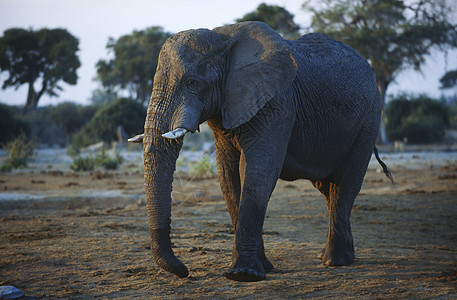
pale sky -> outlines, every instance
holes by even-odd
[[[109,37],[118,38],[122,35],[129,34],[134,30],[141,30],[151,26],[161,26],[166,31],[173,33],[192,28],[211,28],[232,23],[243,15],[256,9],[260,3],[274,4],[284,7],[295,16],[294,21],[302,27],[309,25],[309,15],[300,8],[305,0],[273,0],[269,1],[255,0],[132,0],[128,1],[112,0],[0,0],[0,36],[4,30],[12,27],[31,28],[36,30],[43,27],[54,28],[58,27],[65,28],[80,40],[78,55],[83,65],[78,69],[78,84],[73,86],[62,83],[63,90],[58,98],[50,98],[45,95],[40,99],[39,105],[54,104],[65,101],[71,101],[83,104],[87,104],[92,91],[100,86],[93,79],[96,75],[95,65],[98,60],[109,58],[105,47]],[[443,93],[439,89],[439,78],[448,70],[457,68],[457,50],[448,55],[447,61],[442,53],[435,53],[422,68],[422,74],[412,71],[405,71],[398,76],[396,83],[390,86],[388,91],[390,94],[405,91],[417,93],[425,92],[437,98]],[[21,105],[25,103],[27,90],[25,86],[17,90],[10,88],[6,90],[0,90],[0,102],[10,104]],[[6,73],[0,73],[0,84],[7,77]],[[454,89],[451,93],[457,93]]]

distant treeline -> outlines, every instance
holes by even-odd
[[[36,110],[24,112],[22,108],[0,104],[0,113],[2,117],[0,123],[0,146],[17,137],[22,132],[42,145],[65,147],[70,145],[77,149],[101,141],[109,143],[118,140],[118,131],[120,127],[129,136],[143,132],[143,126],[146,113],[146,108],[136,101],[124,98],[119,98],[112,102],[85,106],[70,102],[66,102],[53,106],[40,107]]]
[[[137,101],[125,98],[119,98],[113,101],[85,106],[70,102],[66,102],[53,106],[40,107],[36,110],[25,112],[19,107],[0,104],[0,147],[12,140],[22,132],[30,138],[43,145],[65,147],[71,146],[77,149],[102,141],[108,143],[119,140],[119,128],[129,137],[143,132],[143,128],[146,112],[145,106]],[[437,100],[424,95],[401,94],[395,97],[391,97],[386,106],[384,117],[387,136],[390,141],[400,140],[415,144],[438,143],[444,141],[446,128],[457,130],[457,99]],[[210,135],[204,139],[211,139]]]

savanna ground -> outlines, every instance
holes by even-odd
[[[175,176],[173,197],[172,238],[175,253],[190,269],[190,277],[181,279],[160,269],[155,265],[150,252],[142,173],[138,161],[115,172],[70,172],[48,162],[28,169],[0,175],[0,286],[13,285],[32,298],[231,298],[323,298],[338,297],[363,299],[380,298],[457,298],[457,153],[381,154],[392,170],[396,182],[393,186],[379,170],[379,164],[371,163],[361,192],[352,211],[352,223],[357,261],[350,267],[324,267],[315,255],[324,247],[327,226],[325,199],[306,181],[279,182],[270,202],[264,227],[266,254],[275,266],[265,281],[249,283],[232,282],[223,276],[230,263],[233,232],[223,198],[216,178],[203,179],[180,173]]]

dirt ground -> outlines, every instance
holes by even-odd
[[[279,182],[270,202],[264,227],[266,254],[275,266],[265,281],[250,283],[232,282],[223,276],[230,263],[233,232],[217,178],[201,179],[176,173],[173,194],[172,239],[176,255],[189,267],[190,277],[181,279],[160,269],[154,263],[149,247],[149,237],[144,197],[142,171],[128,166],[115,172],[75,173],[57,170],[52,166],[0,175],[0,286],[14,285],[31,298],[157,298],[161,299],[224,298],[350,298],[363,299],[382,298],[457,299],[457,156],[440,164],[422,160],[420,155],[412,155],[408,165],[389,162],[396,184],[392,185],[375,164],[369,168],[363,187],[351,214],[357,261],[350,267],[326,267],[315,257],[324,245],[327,227],[327,217],[324,199],[307,181]]]

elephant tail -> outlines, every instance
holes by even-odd
[[[392,183],[393,184],[394,184],[394,180],[392,175],[389,169],[385,163],[381,160],[378,153],[378,150],[375,145],[374,149],[374,153],[376,158],[378,162],[381,166],[383,170],[384,174],[385,172],[386,177],[388,177]]]

